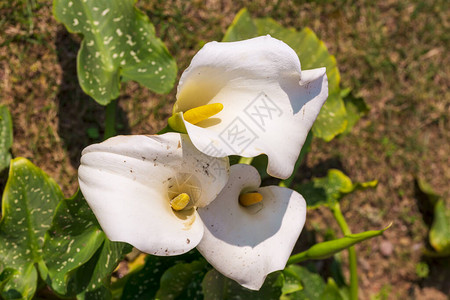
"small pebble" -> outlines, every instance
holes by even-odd
[[[380,251],[383,256],[387,257],[392,255],[393,251],[393,247],[392,243],[386,240],[385,240],[380,243]]]

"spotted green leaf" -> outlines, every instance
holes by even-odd
[[[277,299],[281,296],[281,286],[279,280],[280,275],[279,272],[275,272],[268,275],[263,285],[259,291],[255,291],[244,288],[234,281],[224,276],[214,269],[210,269],[204,278],[202,284],[204,299],[223,300],[241,299],[252,300]]]
[[[67,288],[70,277],[70,273],[88,261],[102,244],[104,242],[105,236],[101,230],[92,212],[82,197],[79,191],[73,198],[64,200],[58,205],[52,225],[45,237],[44,250],[44,254],[49,274],[49,283],[53,290],[59,294],[64,295],[68,293]]]
[[[63,199],[63,195],[58,185],[46,174],[40,169],[24,158],[17,158],[11,161],[8,180],[3,195],[2,209],[3,217],[0,223],[0,278],[1,296],[5,299],[31,299],[36,291],[39,273],[42,278],[47,278],[47,269],[45,265],[42,250],[45,232],[50,228],[54,212],[58,203]]]
[[[11,116],[7,107],[0,105],[0,173],[9,166],[10,161],[11,157],[10,149],[12,145],[13,141],[13,137],[12,124]]]
[[[134,7],[136,0],[54,0],[53,5],[54,16],[71,32],[82,34],[84,38],[82,41],[77,60],[77,71],[80,84],[83,90],[100,104],[105,105],[119,96],[120,81],[133,80],[158,93],[165,93],[170,91],[173,86],[177,71],[175,62],[160,39],[156,38],[154,26],[150,22],[147,16]]]
[[[376,180],[359,183],[353,183],[350,178],[340,171],[335,169],[330,169],[326,177],[312,179],[312,181],[301,185],[296,185],[295,189],[303,195],[309,208],[316,208],[321,205],[325,205],[329,206],[337,202],[344,196],[357,190],[361,190],[376,187],[378,182]]]
[[[78,293],[77,295],[77,299],[82,300],[102,300],[111,299],[112,297],[110,286],[110,279],[111,275],[118,264],[123,258],[125,254],[131,251],[132,247],[126,243],[116,242],[112,242],[105,238],[103,245],[98,249],[96,253],[88,262],[78,269],[74,275],[74,284]]]
[[[48,275],[47,282],[57,294],[68,296],[77,296],[82,299],[87,294],[95,298],[97,294],[99,299],[106,299],[105,293],[110,293],[106,287],[109,285],[109,277],[123,255],[126,244],[109,242],[79,190],[72,198],[63,200],[57,207],[52,225],[45,236],[44,251],[44,256],[48,269]]]
[[[326,67],[329,86],[329,96],[320,113],[312,129],[314,136],[330,141],[337,135],[345,131],[349,122],[346,107],[340,93],[340,76],[335,57],[329,53],[325,45],[315,34],[312,30],[307,27],[300,31],[288,28],[282,26],[271,18],[258,18],[252,19],[246,9],[242,9],[237,15],[225,34],[223,41],[236,41],[269,34],[273,37],[283,41],[295,50],[300,59],[303,70],[322,67]]]

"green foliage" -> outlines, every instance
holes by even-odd
[[[310,150],[313,137],[311,130],[308,134],[299,156],[294,167],[294,170],[291,176],[287,179],[282,181],[280,185],[286,187],[290,187],[295,178],[297,171],[306,155]]]
[[[48,283],[56,293],[66,296],[75,296],[79,299],[110,299],[109,277],[124,253],[132,249],[127,244],[107,241],[91,211],[79,192],[71,199],[65,199],[58,185],[40,169],[24,158],[17,158],[12,161],[8,179],[2,201],[3,218],[0,223],[0,294],[5,299],[32,299],[36,291],[39,277]]]
[[[326,67],[329,84],[329,96],[318,117],[312,129],[314,136],[322,138],[326,141],[330,141],[337,135],[349,131],[362,114],[366,112],[363,100],[359,98],[354,104],[351,100],[347,106],[342,97],[342,92],[340,88],[340,75],[334,55],[330,55],[325,45],[309,28],[305,28],[299,32],[293,29],[285,28],[270,18],[252,19],[246,9],[242,9],[237,15],[224,36],[223,41],[234,41],[241,40],[268,34],[283,41],[296,51],[300,59],[302,65],[302,69],[310,69],[322,67]]]
[[[77,299],[110,299],[112,298],[110,286],[110,276],[118,264],[125,254],[131,251],[132,247],[128,244],[117,242],[112,242],[105,238],[102,247],[100,247],[92,258],[78,269],[74,275],[74,283],[77,293]]]
[[[57,206],[52,226],[45,236],[44,253],[49,275],[47,281],[54,291],[61,295],[70,296],[78,295],[82,300],[85,293],[99,294],[101,300],[107,298],[110,292],[104,287],[109,287],[109,276],[122,258],[125,253],[131,250],[130,245],[109,241],[101,230],[94,215],[79,191],[70,199],[65,199]]]
[[[202,259],[188,263],[183,263],[177,264],[171,267],[161,276],[160,287],[156,294],[156,299],[203,299],[201,290],[202,280],[207,271],[207,265],[206,260]]]
[[[344,236],[343,238],[327,241],[313,245],[312,247],[307,250],[300,253],[294,255],[289,259],[288,263],[296,263],[311,259],[324,259],[329,257],[358,243],[374,237],[382,235],[384,231],[388,229],[392,225],[390,225],[385,228],[380,230],[367,231],[355,234],[349,234]]]
[[[416,270],[416,275],[420,278],[424,278],[428,277],[429,273],[429,267],[427,263],[423,262],[418,262],[420,263],[417,263],[415,268]]]
[[[161,279],[163,275],[165,276],[166,284],[167,286],[167,279],[173,276],[173,272],[168,269],[178,264],[184,264],[183,268],[189,270],[189,266],[192,266],[191,270],[195,271],[199,264],[189,264],[201,258],[200,254],[194,250],[180,256],[163,257],[148,255],[144,266],[128,275],[126,278],[120,280],[127,280],[123,288],[121,299],[123,300],[134,299],[153,299],[160,288]],[[164,293],[167,291],[162,291],[159,293]],[[170,273],[164,275],[167,271]]]
[[[426,182],[424,180],[418,179],[417,182],[419,190],[426,195],[430,203],[433,207],[433,219],[429,234],[429,241],[432,246],[437,253],[426,253],[433,256],[445,256],[450,255],[450,209],[444,199],[440,195],[436,193],[430,185]]]
[[[51,287],[54,291],[62,295],[66,295],[68,286],[69,274],[90,259],[101,245],[105,238],[104,234],[99,228],[96,220],[91,211],[82,197],[80,191],[71,199],[67,199],[58,204],[52,226],[45,237],[44,254],[46,255]]]
[[[364,115],[368,113],[370,109],[361,97],[356,97],[347,89],[343,89],[345,90],[341,90],[341,96],[343,98],[347,113],[347,119],[348,123],[346,128],[343,134],[347,134],[351,132],[351,130],[360,118]]]
[[[13,137],[12,122],[10,112],[6,106],[0,105],[0,172],[1,172],[8,167],[10,162],[11,156],[10,149],[12,145],[13,141]]]
[[[341,291],[334,281],[330,278],[327,285],[319,274],[310,271],[304,267],[296,265],[290,265],[282,271],[285,279],[283,289],[283,295],[279,298],[282,300],[298,300],[317,299],[342,300],[346,299],[345,292]],[[286,286],[291,287],[296,287],[293,289],[287,289]]]
[[[446,255],[450,255],[450,210],[445,204],[443,198],[436,203],[434,213],[434,218],[432,226],[430,230],[429,239],[430,243],[436,251],[442,254]]]
[[[56,18],[65,25],[70,32],[82,34],[84,38],[78,54],[77,65],[78,79],[83,90],[100,104],[105,105],[119,96],[120,86],[120,81],[133,80],[158,93],[165,93],[170,91],[174,83],[177,70],[175,62],[160,39],[156,38],[154,28],[147,16],[133,6],[137,0],[85,1],[61,0],[54,0],[53,11]]]
[[[44,254],[42,250],[44,242],[44,235],[51,225],[53,213],[59,201],[63,199],[63,195],[58,185],[48,175],[24,158],[17,158],[12,160],[7,183],[3,194],[2,205],[3,218],[0,223],[0,280],[1,296],[5,299],[31,299],[36,291],[39,273],[44,279],[47,275],[47,269],[44,262]]]
[[[295,189],[303,195],[307,202],[308,208],[314,209],[321,205],[325,205],[330,206],[339,201],[344,196],[356,190],[371,188],[376,187],[378,182],[376,180],[360,183],[352,183],[351,179],[339,170],[334,169],[330,169],[326,177],[318,178],[314,179],[310,182],[296,186]]]
[[[203,280],[202,284],[204,299],[219,300],[226,300],[239,299],[254,300],[277,299],[280,297],[282,287],[279,278],[279,273],[275,272],[268,275],[263,285],[259,291],[252,291],[241,286],[232,280],[227,278],[214,269],[211,269],[206,275]]]

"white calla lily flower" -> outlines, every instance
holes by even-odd
[[[276,186],[260,187],[261,179],[255,168],[248,165],[233,165],[230,170],[230,177],[228,183],[223,190],[211,204],[198,210],[205,227],[204,236],[197,248],[207,260],[216,270],[247,288],[254,290],[259,290],[268,274],[284,268],[304,225],[306,217],[306,202],[300,194],[292,190]]]
[[[253,157],[265,153],[268,157],[268,174],[277,178],[286,179],[292,174],[294,166],[308,133],[328,96],[328,83],[325,68],[302,71],[297,54],[286,43],[268,36],[264,36],[236,42],[209,42],[194,57],[190,65],[181,76],[177,92],[177,98],[169,124],[172,128],[188,133],[193,143],[201,152],[216,157],[224,157],[230,155],[239,155],[245,157]]]
[[[129,243],[144,252],[156,255],[175,255],[184,253],[197,246],[202,238],[204,230],[203,224],[197,212],[197,207],[204,207],[214,200],[228,180],[229,165],[228,158],[212,158],[201,153],[192,144],[186,134],[168,133],[160,136],[117,136],[99,144],[92,145],[84,149],[78,174],[81,191],[109,239]]]

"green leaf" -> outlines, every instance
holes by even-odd
[[[3,217],[0,223],[0,260],[1,296],[5,299],[31,299],[36,291],[39,270],[42,278],[46,278],[47,270],[43,258],[42,250],[45,232],[50,228],[54,211],[59,201],[63,200],[63,195],[58,185],[46,174],[40,169],[24,158],[17,158],[11,161],[8,180],[4,191],[2,207]]]
[[[441,195],[437,194],[433,189],[425,180],[419,178],[418,177],[416,181],[420,191],[425,194],[428,199],[433,207],[442,199]]]
[[[348,116],[345,105],[342,99],[339,95],[339,92],[333,92],[335,93],[330,93],[327,100],[323,106],[312,128],[314,136],[318,137],[328,142],[332,140],[335,136],[339,134],[344,133],[348,125]]]
[[[281,273],[281,275],[284,279],[282,289],[282,297],[283,299],[283,295],[290,294],[299,291],[303,290],[303,286],[296,273],[291,270],[287,268]]]
[[[329,257],[358,243],[374,237],[382,235],[384,231],[390,228],[391,224],[386,227],[386,228],[379,230],[368,231],[360,233],[347,235],[342,238],[324,242],[316,244],[307,250],[300,253],[294,255],[288,260],[288,264],[297,263],[307,260],[312,259],[324,259]]]
[[[226,42],[237,41],[247,39],[258,36],[258,30],[254,22],[251,17],[248,13],[245,8],[241,9],[235,17],[232,23],[227,30],[222,40],[222,41]]]
[[[341,91],[341,95],[344,101],[347,113],[347,119],[348,123],[346,129],[342,134],[347,134],[351,132],[351,130],[360,118],[369,112],[369,108],[362,97],[356,97],[351,93],[350,93],[344,97]]]
[[[154,26],[150,22],[147,16],[135,7],[135,0],[85,1],[63,0],[53,0],[53,12],[56,19],[63,23],[70,32],[82,34],[84,38],[82,41],[77,60],[77,71],[80,84],[83,90],[100,104],[105,105],[119,96],[120,80],[124,81],[133,80],[158,93],[168,93],[173,86],[177,71],[175,62],[160,39],[156,38]]]
[[[174,259],[171,257],[160,257],[149,255],[146,259],[146,263],[142,269],[130,275],[124,287],[121,299],[123,300],[140,299],[144,300],[147,299],[154,299],[155,295],[159,288],[160,279],[166,270],[174,264]]]
[[[345,300],[349,299],[347,288],[348,287],[339,288],[335,281],[331,278],[328,278],[328,281],[326,286],[321,296],[321,299],[334,300]]]
[[[354,116],[349,116],[341,95],[340,84],[340,76],[335,57],[329,53],[325,45],[315,34],[312,30],[307,27],[300,31],[292,29],[285,28],[271,18],[252,19],[246,9],[242,9],[237,15],[224,36],[223,41],[236,41],[269,34],[273,37],[283,41],[295,50],[300,59],[303,70],[326,67],[328,80],[329,96],[320,113],[312,129],[315,136],[328,141],[332,140],[335,136],[345,131],[349,123],[354,121]]]
[[[434,212],[434,217],[432,225],[430,231],[429,235],[429,239],[430,243],[436,251],[445,255],[450,255],[450,209],[446,205],[443,199],[439,199],[435,205]]]
[[[321,205],[325,205],[329,206],[337,202],[344,196],[357,190],[361,190],[376,187],[378,182],[376,180],[360,183],[352,183],[351,179],[339,170],[334,169],[330,169],[326,177],[316,178],[310,182],[296,186],[295,189],[302,194],[307,202],[308,208],[314,209]]]
[[[77,288],[73,289],[78,292],[77,299],[83,300],[92,299],[96,299],[100,300],[107,299],[111,299],[110,278],[112,273],[119,263],[123,258],[125,254],[131,251],[132,247],[126,243],[116,242],[112,242],[105,238],[103,245],[99,248],[94,256],[85,264],[78,269],[74,275],[74,282],[70,282]]]
[[[302,163],[304,158],[306,155],[311,149],[311,145],[313,136],[311,132],[311,130],[308,134],[304,144],[302,148],[298,158],[295,164],[293,173],[291,175],[288,179],[281,181],[279,185],[282,186],[286,187],[290,187],[290,186],[295,178],[297,171]]]
[[[323,279],[317,274],[310,271],[306,268],[301,266],[295,265],[288,265],[283,271],[286,277],[291,278],[291,282],[296,282],[304,288],[292,293],[283,295],[280,299],[284,300],[317,299],[321,299],[321,295],[325,288],[325,284]]]
[[[104,287],[109,285],[109,276],[123,256],[131,247],[123,243],[110,242],[101,229],[93,213],[79,190],[72,198],[66,199],[59,204],[56,210],[52,226],[45,236],[44,251],[44,256],[48,269],[48,275],[47,282],[57,294],[68,296],[74,296],[78,294],[81,299],[87,294],[92,298],[102,299],[108,291]]]
[[[207,265],[206,260],[202,259],[188,263],[180,263],[170,268],[162,275],[161,280],[160,287],[156,295],[156,299],[203,299],[200,287],[202,283],[202,280],[207,270]]]
[[[268,275],[263,285],[259,291],[254,291],[244,288],[234,281],[224,276],[214,269],[211,269],[204,278],[202,284],[204,299],[219,300],[244,299],[251,300],[279,299],[281,293],[281,287],[279,283],[279,272],[275,272]]]
[[[149,255],[147,256],[145,265],[141,268],[127,276],[125,286],[124,286],[121,299],[123,300],[140,299],[144,300],[149,299],[154,299],[157,292],[159,290],[161,277],[168,269],[177,264],[191,262],[202,257],[195,249],[183,255],[168,257],[162,257]]]
[[[66,295],[70,273],[88,261],[102,244],[104,242],[105,236],[101,230],[92,212],[86,203],[79,190],[73,198],[64,200],[58,205],[52,225],[45,237],[44,250],[44,254],[49,273],[49,284],[55,292],[62,295]]]
[[[13,141],[13,137],[12,122],[10,112],[6,106],[0,105],[0,173],[9,166],[11,157],[10,149],[12,145]]]

